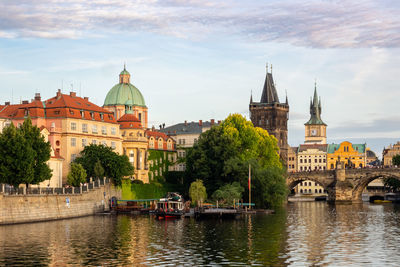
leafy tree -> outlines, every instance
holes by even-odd
[[[400,166],[400,154],[393,156],[392,159],[392,164],[398,166]]]
[[[28,117],[19,129],[29,145],[31,146],[34,152],[34,159],[32,163],[33,164],[34,174],[32,179],[30,180],[27,179],[25,182],[28,187],[28,184],[38,184],[43,181],[48,180],[52,177],[52,171],[49,167],[47,163],[50,158],[51,151],[51,147],[50,143],[45,141],[44,136],[41,135],[40,130],[37,126],[33,126],[30,117]]]
[[[28,117],[20,128],[17,128],[12,124],[5,128],[0,135],[0,180],[1,182],[10,184],[16,187],[24,183],[28,186],[28,184],[37,184],[52,177],[51,170],[46,163],[50,158],[50,143],[45,141],[38,127],[32,125],[31,119]]]
[[[71,168],[69,173],[67,177],[67,183],[75,187],[77,187],[81,185],[79,184],[86,182],[86,177],[87,175],[85,170],[81,164],[73,163],[71,163]]]
[[[21,183],[31,182],[34,178],[34,172],[33,163],[35,154],[32,148],[24,137],[21,132],[17,130],[13,124],[11,124],[5,128],[0,136],[0,182],[12,185],[17,188]]]
[[[100,160],[99,160],[95,163],[94,168],[94,174],[96,178],[100,178],[104,176],[104,169],[101,164]]]
[[[234,200],[235,200],[239,201],[242,197],[242,193],[244,192],[244,188],[241,186],[239,182],[234,182],[231,184],[227,184],[223,186],[214,192],[212,196],[213,199],[217,200],[223,204],[232,205]]]
[[[111,148],[101,144],[99,145],[91,144],[85,147],[80,153],[80,157],[76,158],[75,162],[81,164],[86,171],[88,177],[96,177],[95,168],[96,163],[99,161],[101,165],[104,170],[104,175],[112,179],[115,185],[120,186],[122,182],[122,178],[128,176],[133,175],[134,171],[134,168],[129,161],[129,158],[125,155],[118,155],[117,153],[113,152]]]
[[[207,197],[206,189],[204,185],[202,180],[197,179],[197,180],[191,183],[189,191],[190,198],[191,198],[193,203],[196,203],[203,202]]]
[[[263,206],[274,206],[279,204],[286,196],[286,190],[280,190],[275,193],[270,189],[276,187],[279,182],[281,188],[286,187],[283,169],[278,153],[278,147],[276,138],[263,129],[254,127],[252,123],[239,114],[234,114],[227,117],[222,124],[213,127],[209,130],[201,134],[197,143],[188,151],[186,159],[186,186],[196,178],[203,180],[208,192],[213,192],[225,185],[234,182],[239,182],[242,187],[248,192],[248,169],[250,164],[256,176],[252,177],[253,180],[259,180],[259,184],[263,186],[254,191],[251,195],[264,200],[258,202]],[[275,197],[268,197],[272,192]],[[282,197],[277,197],[279,193]],[[277,179],[276,175],[281,178]]]

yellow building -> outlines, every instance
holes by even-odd
[[[125,115],[124,115],[117,120],[120,125],[120,129],[121,135],[123,139],[122,145],[123,149],[123,154],[127,155],[131,163],[134,167],[134,177],[130,178],[141,180],[145,183],[149,183],[148,175],[147,154],[148,144],[148,140],[146,136],[145,131],[140,121],[137,117],[132,114],[132,110],[128,108]]]
[[[346,168],[362,168],[366,166],[366,144],[353,144],[347,141],[345,141],[339,144],[329,144],[327,154],[327,169],[331,170],[336,168],[337,162],[342,162]]]

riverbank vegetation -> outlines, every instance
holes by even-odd
[[[269,134],[266,130],[256,127],[249,121],[239,114],[234,114],[229,116],[219,125],[214,126],[209,130],[201,134],[197,142],[192,148],[187,151],[185,179],[185,183],[188,187],[191,183],[197,179],[202,179],[209,195],[214,195],[217,199],[220,193],[228,190],[223,186],[226,186],[235,182],[244,190],[244,200],[248,202],[248,188],[249,168],[251,168],[251,181],[252,201],[259,207],[270,207],[280,205],[285,199],[287,192],[284,175],[284,170],[278,154],[278,147],[276,138]]]
[[[88,177],[99,177],[99,175],[103,175],[107,177],[112,179],[113,183],[118,186],[121,186],[123,177],[130,176],[134,174],[134,168],[126,155],[120,155],[112,151],[112,148],[101,144],[97,145],[93,144],[90,144],[83,149],[80,153],[80,156],[76,158],[74,162],[82,165],[86,172]]]

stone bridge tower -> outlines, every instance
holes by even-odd
[[[287,124],[289,116],[289,106],[287,96],[286,97],[286,103],[280,103],[273,78],[272,73],[272,65],[271,68],[271,73],[268,72],[268,64],[265,81],[260,102],[253,102],[252,95],[251,97],[249,106],[250,114],[250,118],[254,126],[262,128],[268,131],[268,133],[276,137],[280,151],[281,158],[285,163],[287,162],[288,148],[288,131]]]

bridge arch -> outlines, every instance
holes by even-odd
[[[360,201],[362,200],[362,193],[369,183],[377,179],[381,178],[385,179],[386,178],[394,178],[398,180],[400,180],[400,173],[388,172],[383,172],[381,173],[373,173],[362,176],[360,178],[358,182],[355,186],[353,190],[353,200]]]
[[[322,187],[327,191],[328,185],[321,181],[322,180],[315,177],[311,176],[304,175],[306,176],[300,176],[288,177],[286,182],[289,189],[290,190],[291,190],[297,186],[300,183],[304,181],[310,181],[314,182]]]

